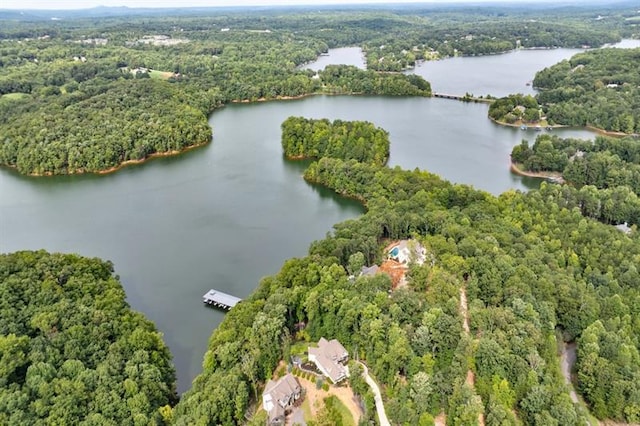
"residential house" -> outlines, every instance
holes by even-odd
[[[343,380],[349,376],[348,368],[344,364],[348,358],[348,352],[335,338],[328,342],[325,338],[321,338],[318,343],[318,348],[310,347],[308,349],[309,361],[314,362],[317,368],[335,384]]]
[[[375,264],[369,267],[363,266],[360,273],[360,276],[373,276],[378,273],[379,269],[380,269],[378,265]]]
[[[276,381],[270,380],[265,387],[262,397],[263,401],[263,407],[268,414],[268,425],[284,425],[286,410],[291,407],[296,400],[301,396],[302,388],[295,377],[289,373]]]
[[[622,224],[615,225],[615,228],[622,232],[626,234],[630,234],[632,230],[632,228],[627,224],[629,223],[625,222]]]

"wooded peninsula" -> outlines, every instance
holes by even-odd
[[[286,261],[277,274],[263,278],[252,294],[232,308],[211,336],[201,372],[186,393],[178,397],[170,352],[153,324],[129,308],[114,265],[102,260],[33,250],[0,255],[0,424],[199,425],[266,424],[261,395],[269,381],[282,375],[307,346],[324,338],[339,340],[349,354],[349,379],[338,385],[352,390],[361,409],[360,425],[377,423],[375,394],[362,376],[364,364],[380,387],[386,413],[393,425],[598,425],[598,419],[640,424],[640,236],[635,226],[623,233],[612,224],[639,223],[638,140],[598,138],[593,143],[542,135],[531,148],[524,142],[513,149],[512,160],[530,171],[560,171],[572,185],[541,184],[538,190],[506,192],[499,196],[445,180],[427,171],[386,167],[392,141],[388,132],[372,123],[290,117],[281,124],[284,157],[311,160],[303,179],[362,202],[367,211],[359,218],[336,224],[332,233],[310,245],[308,255]],[[41,175],[98,172],[159,153],[179,151],[211,140],[208,114],[230,102],[293,97],[316,93],[431,97],[431,85],[421,77],[399,73],[419,61],[450,56],[497,53],[519,47],[598,46],[638,34],[637,4],[568,8],[508,6],[314,10],[195,10],[173,15],[74,16],[54,22],[34,12],[24,17],[0,10],[0,163],[24,174]],[[489,111],[498,119],[518,113],[534,121],[545,115],[559,124],[598,124],[607,128],[638,132],[637,79],[638,49],[619,54],[597,49],[538,73],[536,84],[547,89],[535,97],[515,95],[496,101]],[[299,68],[331,47],[362,45],[369,70],[333,65],[318,73]],[[386,247],[401,241],[421,248],[421,260],[402,263],[403,281],[396,281],[389,273],[364,273],[394,256]],[[327,398],[308,425],[345,425],[337,400]],[[574,380],[563,376],[559,359],[567,343],[578,345]],[[614,66],[619,79],[607,79]],[[572,400],[574,388],[582,398]]]

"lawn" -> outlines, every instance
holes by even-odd
[[[332,409],[340,413],[342,420],[342,426],[355,426],[354,420],[352,414],[344,403],[340,399],[335,396],[331,396],[325,399],[325,403],[332,405]]]
[[[290,352],[291,356],[299,356],[301,357],[306,356],[308,348],[310,345],[309,343],[304,341],[300,341],[295,343],[291,345]]]
[[[302,409],[304,414],[304,418],[306,421],[313,420],[314,418],[311,409],[310,403],[308,398],[305,398],[301,406]]]
[[[164,79],[165,80],[170,78],[174,76],[174,73],[155,70],[149,70],[149,74],[150,78],[160,79]]]
[[[17,100],[29,97],[30,95],[26,93],[14,92],[16,93],[11,93],[5,94],[1,96],[2,99],[11,100]]]

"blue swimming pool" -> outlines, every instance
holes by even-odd
[[[395,257],[398,255],[399,251],[398,247],[394,247],[390,252],[391,255]]]

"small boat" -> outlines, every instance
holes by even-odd
[[[520,126],[520,129],[523,130],[527,130],[528,128],[527,126],[523,124],[523,125]]]
[[[538,132],[541,131],[542,131],[542,127],[541,126],[537,126],[533,129]]]
[[[551,126],[547,126],[546,129],[548,131],[550,131],[554,128]]]

